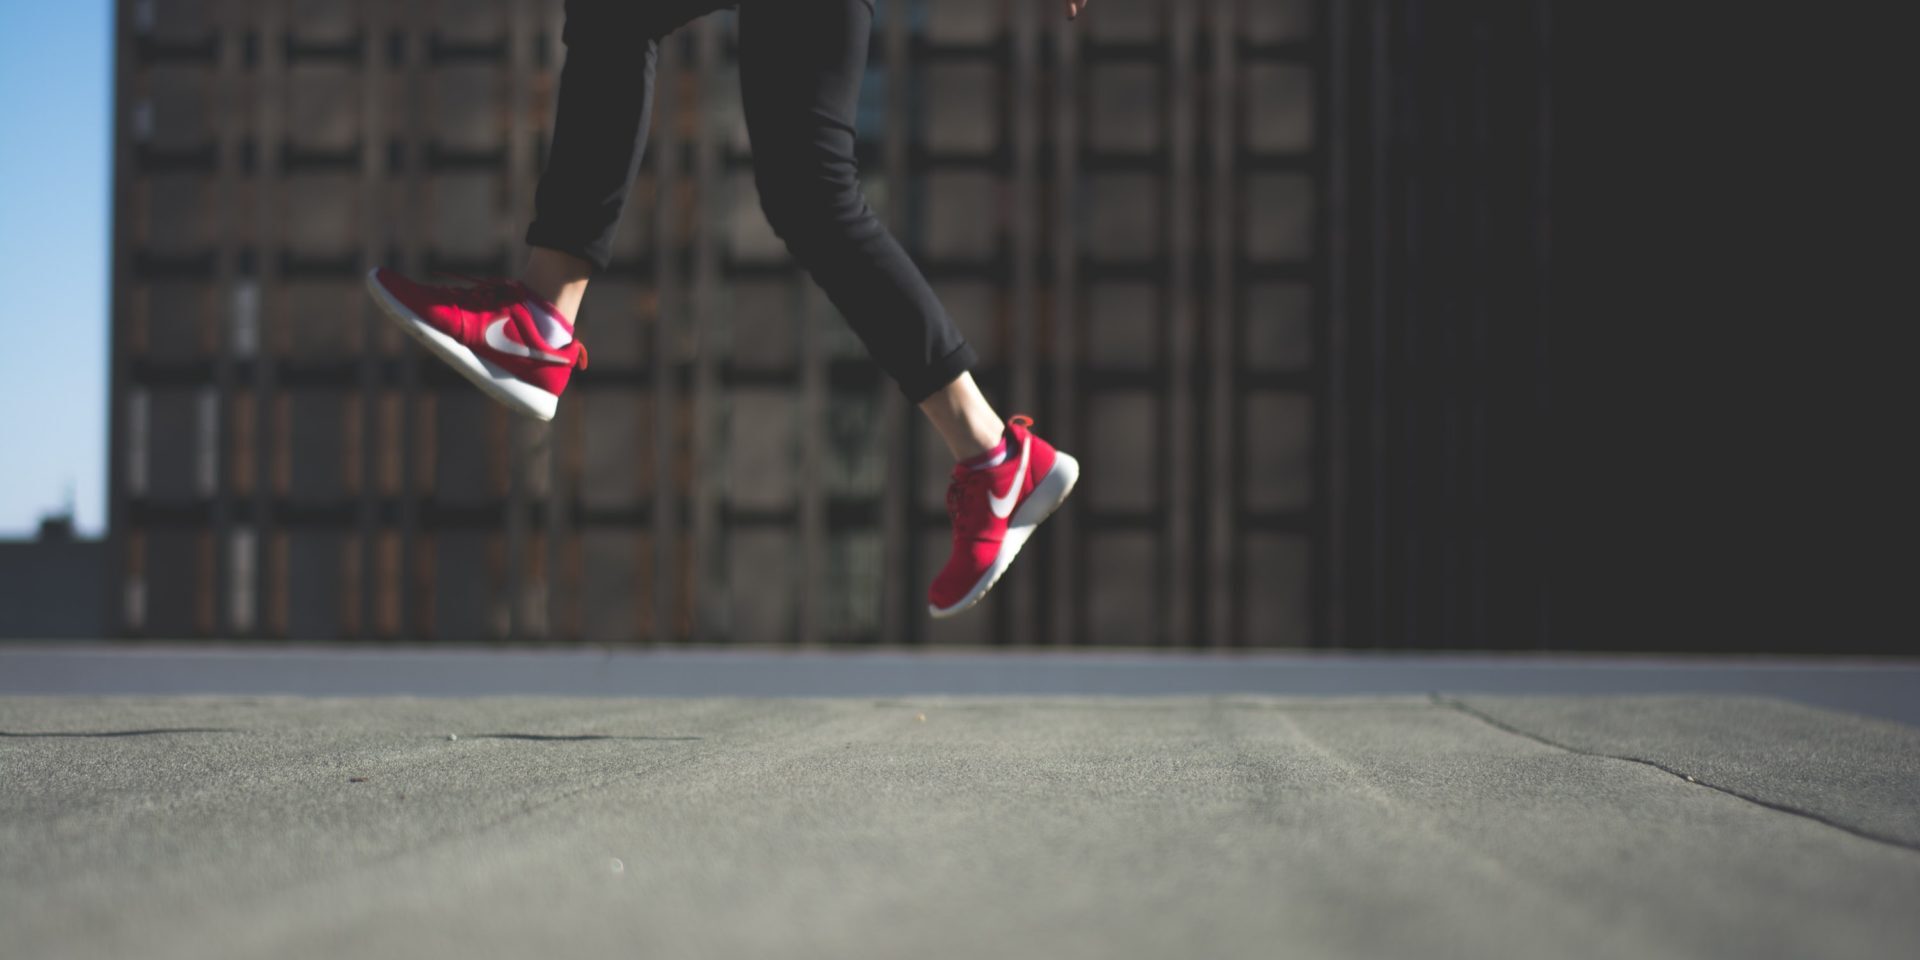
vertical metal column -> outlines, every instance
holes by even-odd
[[[284,0],[261,0],[256,4],[255,45],[258,59],[254,81],[253,139],[255,164],[255,239],[253,265],[260,295],[262,330],[269,329],[285,296],[280,287],[280,253],[284,239],[280,210],[279,175],[284,137],[280,120],[285,100],[283,75]],[[285,581],[285,552],[273,549],[280,533],[275,522],[272,462],[275,439],[275,359],[270,337],[261,336],[254,357],[255,419],[253,501],[256,543],[263,546],[270,562],[260,564],[255,584],[257,617],[263,624],[275,622],[274,607],[267,602],[274,594],[276,583]]]
[[[824,430],[827,413],[828,390],[824,328],[828,306],[824,295],[807,280],[806,274],[796,267],[792,273],[800,330],[798,338],[800,386],[800,482],[797,488],[800,553],[796,567],[798,641],[803,647],[817,644],[823,636],[825,568],[827,564],[827,535],[824,475],[827,455]]]
[[[545,466],[547,476],[544,500],[547,637],[554,640],[577,639],[578,618],[569,614],[576,610],[582,590],[567,561],[573,525],[570,508],[574,491],[565,484],[562,430],[549,425],[545,431]],[[544,42],[542,57],[547,67],[529,73],[529,86],[517,93],[523,97],[532,96],[533,89],[554,88],[564,55],[559,28],[552,15],[554,5],[548,0],[536,0],[536,8],[528,12],[530,29],[529,47]],[[531,222],[533,214],[533,197],[543,164],[538,149],[544,131],[542,125],[530,122],[523,132],[529,161],[521,187],[527,191],[519,223]],[[527,109],[546,117],[551,111],[547,105],[528,102]],[[568,413],[572,418],[582,415],[577,398]],[[550,81],[544,85],[531,82],[536,78]],[[552,102],[552,92],[547,92],[548,104]],[[575,601],[570,610],[568,599]]]
[[[1211,70],[1209,96],[1210,200],[1207,246],[1210,270],[1209,365],[1207,436],[1208,498],[1205,614],[1202,641],[1205,645],[1237,645],[1241,639],[1235,607],[1242,580],[1237,515],[1236,427],[1239,421],[1234,377],[1238,366],[1239,291],[1236,275],[1237,180],[1235,166],[1239,133],[1237,0],[1211,0]]]
[[[224,625],[223,633],[238,634],[244,626],[233,619],[232,598],[236,562],[231,549],[234,511],[231,468],[227,459],[232,449],[232,407],[237,379],[233,340],[238,273],[239,193],[240,146],[244,117],[239,108],[244,79],[242,70],[244,3],[235,1],[218,8],[219,56],[215,102],[217,121],[213,192],[216,197],[216,246],[213,290],[219,299],[215,315],[226,320],[216,340],[218,353],[214,372],[220,413],[215,434],[215,478],[213,498],[216,609],[215,624]],[[258,631],[259,619],[256,614],[244,628],[250,633]],[[257,571],[258,538],[253,541],[256,558],[249,561]]]
[[[1396,132],[1414,141],[1401,146],[1398,156],[1406,160],[1399,170],[1389,166],[1389,175],[1397,180],[1397,234],[1392,245],[1400,275],[1392,291],[1396,298],[1389,306],[1398,333],[1387,374],[1394,378],[1394,394],[1421,396],[1427,392],[1416,362],[1425,331],[1408,321],[1416,306],[1410,292],[1426,283],[1429,270],[1421,248],[1425,194],[1420,183],[1422,170],[1415,152],[1422,135],[1417,123],[1424,105],[1418,63],[1410,62],[1395,78],[1394,101],[1412,123],[1403,123]],[[1430,637],[1421,627],[1423,608],[1422,574],[1429,530],[1419,502],[1421,492],[1414,478],[1428,469],[1418,430],[1422,411],[1403,403],[1397,405],[1398,422],[1393,424],[1399,456],[1392,477],[1394,510],[1389,513],[1397,519],[1398,616],[1392,637],[1403,647]],[[1421,10],[1410,3],[1392,26],[1411,61],[1420,31]]]
[[[717,302],[720,264],[718,231],[713,227],[723,217],[720,132],[715,121],[714,89],[722,59],[721,33],[724,21],[711,14],[693,25],[697,84],[702,104],[694,120],[694,155],[693,280],[690,310],[693,325],[694,361],[692,421],[692,552],[692,639],[703,643],[720,641],[728,590],[718,512],[723,477],[718,469],[719,451],[723,448],[719,354],[726,341],[713,327],[723,321]]]
[[[1061,446],[1074,450],[1084,435],[1078,396],[1082,319],[1079,293],[1080,127],[1083,112],[1079,89],[1078,24],[1063,17],[1055,17],[1052,116],[1053,201],[1050,261],[1053,273],[1052,302],[1052,392],[1051,415]],[[1084,625],[1083,571],[1087,553],[1077,519],[1079,512],[1070,506],[1051,518],[1052,538],[1050,641],[1055,644],[1078,644]]]
[[[673,320],[679,308],[674,201],[678,193],[680,103],[679,99],[680,39],[676,34],[660,42],[656,70],[653,137],[650,147],[654,161],[656,186],[653,211],[654,279],[656,293],[652,349],[652,376],[654,467],[650,532],[652,540],[652,625],[650,641],[657,644],[675,637],[677,551],[679,495],[676,480],[675,368],[678,352]]]
[[[1031,410],[1035,397],[1036,366],[1035,343],[1038,236],[1038,98],[1030,93],[1038,88],[1038,5],[1019,1],[1007,9],[1012,35],[1012,194],[1010,236],[1011,276],[1010,320],[1005,355],[1010,357],[1012,410]],[[1038,619],[1035,591],[1024,578],[1001,585],[1011,593],[1007,641],[1015,646],[1031,646]]]
[[[1162,462],[1168,465],[1166,568],[1161,575],[1168,586],[1160,642],[1183,646],[1190,642],[1193,580],[1192,455],[1194,320],[1193,290],[1194,124],[1192,112],[1195,34],[1193,10],[1189,4],[1175,0],[1168,5],[1170,56],[1167,117],[1171,155],[1166,193],[1168,283],[1166,291],[1169,375],[1166,448]]]
[[[1553,367],[1551,349],[1553,329],[1550,209],[1552,197],[1553,39],[1552,15],[1553,3],[1544,1],[1537,4],[1538,22],[1533,37],[1538,63],[1536,75],[1540,86],[1534,112],[1537,127],[1530,165],[1536,181],[1530,199],[1533,205],[1529,234],[1534,246],[1538,281],[1533,302],[1529,305],[1540,320],[1535,345],[1529,356],[1536,371],[1533,396],[1541,426],[1553,424],[1552,373]],[[1552,603],[1553,575],[1544,574],[1538,591],[1534,618],[1537,632],[1536,648],[1547,649],[1553,637]],[[1536,508],[1532,514],[1539,521],[1533,525],[1532,555],[1544,562],[1554,556],[1553,510]],[[1544,505],[1544,498],[1537,493],[1535,503]]]
[[[1388,283],[1395,279],[1390,260],[1393,251],[1389,177],[1393,144],[1393,75],[1389,65],[1390,33],[1393,22],[1391,0],[1374,0],[1370,14],[1369,138],[1368,191],[1374,196],[1368,226],[1370,242],[1369,351],[1370,420],[1369,427],[1370,598],[1372,646],[1384,646],[1392,634],[1388,596],[1388,422],[1385,384],[1389,369],[1387,328],[1389,318]]]
[[[359,272],[364,273],[382,264],[385,257],[386,211],[384,184],[387,176],[385,130],[388,91],[383,39],[386,33],[387,7],[378,3],[362,5],[361,36],[360,154],[358,160],[361,202]],[[372,637],[379,632],[377,612],[381,588],[378,584],[379,528],[379,423],[381,411],[381,322],[373,307],[363,298],[360,319],[363,329],[359,362],[360,388],[362,393],[360,438],[363,445],[357,511],[362,636]]]
[[[1493,279],[1489,211],[1493,205],[1489,171],[1493,157],[1488,142],[1489,76],[1491,53],[1485,13],[1479,11],[1470,30],[1473,50],[1469,62],[1472,95],[1469,166],[1466,185],[1476,212],[1473,217],[1471,267],[1466,278],[1471,282],[1469,341],[1466,348],[1469,379],[1458,387],[1465,411],[1466,482],[1465,583],[1464,635],[1455,637],[1455,646],[1487,647],[1489,638],[1487,610],[1488,562],[1488,526],[1492,519],[1487,492],[1488,416],[1487,385],[1491,380],[1489,365],[1489,331],[1492,309],[1488,295]]]
[[[535,631],[545,638],[544,624],[529,624],[530,598],[541,583],[530,576],[530,517],[529,490],[535,470],[546,470],[551,444],[542,441],[549,430],[518,416],[509,418],[507,431],[509,486],[506,508],[505,593],[508,599],[508,639],[514,642],[526,642]],[[532,169],[525,95],[531,80],[531,40],[527,26],[527,0],[508,0],[506,31],[506,112],[505,151],[509,223],[525,223],[531,212]],[[520,252],[519,232],[509,229],[501,236],[503,265],[511,272],[513,258]]]
[[[406,272],[417,273],[423,264],[425,247],[423,149],[425,79],[425,7],[421,4],[405,4],[398,18],[395,49],[402,58],[401,72],[405,91],[404,106],[396,136],[400,149],[399,202],[388,206],[387,215],[396,226],[402,268]],[[431,622],[433,594],[422,589],[429,581],[423,574],[433,561],[423,543],[420,509],[424,494],[420,469],[421,413],[420,360],[415,350],[403,349],[399,356],[401,400],[401,478],[399,502],[401,533],[400,576],[405,587],[398,593],[401,631],[425,639]]]
[[[911,466],[916,451],[905,396],[889,385],[882,385],[880,429],[889,442],[885,444],[886,480],[881,496],[881,522],[883,542],[880,635],[881,643],[905,643],[913,633],[908,616],[920,617],[918,586],[909,578],[915,546],[917,508]],[[908,102],[911,69],[907,27],[910,7],[906,0],[893,0],[884,7],[883,59],[886,65],[886,116],[882,163],[887,187],[885,214],[887,227],[904,245],[909,221]]]
[[[1319,360],[1326,377],[1318,399],[1324,410],[1322,440],[1327,450],[1327,474],[1321,486],[1325,518],[1322,563],[1318,565],[1325,613],[1318,640],[1329,647],[1345,647],[1350,642],[1348,512],[1350,402],[1347,378],[1350,339],[1348,247],[1352,240],[1349,226],[1348,171],[1351,134],[1349,82],[1352,4],[1344,0],[1325,0],[1316,10],[1323,34],[1315,128],[1321,155],[1323,214],[1319,234],[1324,267],[1321,295],[1326,327],[1326,350]]]

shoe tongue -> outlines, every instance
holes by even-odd
[[[963,464],[956,464],[951,474],[951,481],[954,486],[964,488],[988,483],[995,472],[994,468],[977,468],[969,467]]]
[[[573,342],[574,336],[571,328],[559,313],[521,286],[524,298],[523,305],[531,318],[534,331],[552,349],[563,348]]]

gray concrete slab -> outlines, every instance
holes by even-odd
[[[1920,849],[1920,728],[1861,719],[1837,724],[1832,714],[1781,701],[1684,697],[1642,697],[1624,701],[1616,698],[1466,698],[1461,705],[1496,722],[1570,749],[1634,760],[1686,775],[1756,801],[1795,810],[1872,837],[1890,840]]]
[[[495,650],[261,645],[193,646],[67,644],[0,646],[0,694],[294,694],[314,696],[794,696],[1243,694],[1288,695],[1522,694],[1563,695],[1710,694],[1781,698],[1920,726],[1920,661],[1783,658],[1676,658],[1501,654],[1203,653],[1161,651],[934,651],[600,650]]]
[[[1550,745],[1524,724],[1561,736],[1593,728],[1594,746],[1644,745],[1630,715],[1657,709],[1688,731],[1742,727],[1789,758],[1890,735],[1886,724],[1751,701],[1472,702],[1507,728],[1429,698],[566,698],[2,697],[0,717],[0,922],[8,957],[1103,957],[1907,957],[1920,939],[1920,853],[1703,786],[1658,768]],[[1747,752],[1741,766],[1675,744],[1662,748],[1768,784],[1800,773]],[[1874,751],[1831,760],[1856,783],[1873,783]],[[1878,774],[1911,786],[1910,765]]]

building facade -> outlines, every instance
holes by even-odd
[[[730,14],[700,20],[662,46],[654,137],[609,271],[592,285],[579,327],[594,353],[550,426],[514,420],[390,329],[363,294],[367,269],[509,273],[520,262],[562,57],[560,0],[120,0],[114,250],[110,602],[122,636],[629,643],[1302,646],[1327,640],[1330,558],[1328,181],[1339,158],[1325,149],[1329,4],[1298,0],[1102,0],[1071,25],[1050,4],[882,0],[864,96],[860,148],[869,198],[921,263],[986,364],[976,375],[1003,412],[1024,411],[1087,467],[1081,490],[979,612],[937,624],[924,616],[924,588],[947,551],[944,451],[774,239],[760,215],[739,110]]]

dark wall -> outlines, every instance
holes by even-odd
[[[1920,629],[1911,606],[1912,448],[1911,302],[1902,237],[1912,228],[1891,198],[1909,192],[1895,118],[1905,112],[1898,25],[1871,13],[1813,24],[1793,11],[1669,12],[1652,31],[1628,15],[1567,9],[1568,42],[1561,56],[1564,162],[1556,199],[1568,270],[1561,285],[1567,349],[1556,354],[1555,377],[1564,384],[1564,486],[1592,504],[1576,516],[1586,549],[1565,557],[1569,601],[1589,613],[1568,644],[1596,648],[1638,633],[1654,649],[1915,655]]]
[[[1912,445],[1911,302],[1903,259],[1910,227],[1893,198],[1910,192],[1894,146],[1908,82],[1895,79],[1900,29],[1871,12],[1809,21],[1801,10],[1666,10],[1655,20],[1563,3],[1557,68],[1561,97],[1556,202],[1556,340],[1555,365],[1563,489],[1578,498],[1566,526],[1578,536],[1555,555],[1567,579],[1565,607],[1583,614],[1563,631],[1566,646],[1914,655],[1920,633],[1911,609],[1912,469],[1902,466]]]
[[[1899,343],[1914,314],[1895,250],[1911,229],[1890,205],[1905,177],[1888,171],[1898,99],[1891,25],[1816,22],[1754,10],[1647,13],[1609,4],[1343,4],[1345,83],[1347,207],[1330,218],[1345,298],[1330,335],[1347,337],[1346,416],[1329,425],[1348,450],[1340,606],[1350,645],[1632,651],[1914,655],[1920,633],[1910,608],[1912,515],[1911,351]]]
[[[1556,646],[1549,569],[1539,561],[1552,549],[1554,501],[1547,482],[1551,446],[1553,301],[1551,288],[1552,30],[1548,4],[1438,5],[1410,3],[1334,4],[1336,69],[1331,138],[1346,148],[1333,162],[1346,187],[1334,190],[1327,218],[1335,294],[1328,334],[1341,345],[1337,409],[1327,425],[1344,502],[1335,506],[1337,567],[1345,583],[1331,616],[1348,645],[1429,648],[1535,648]]]

